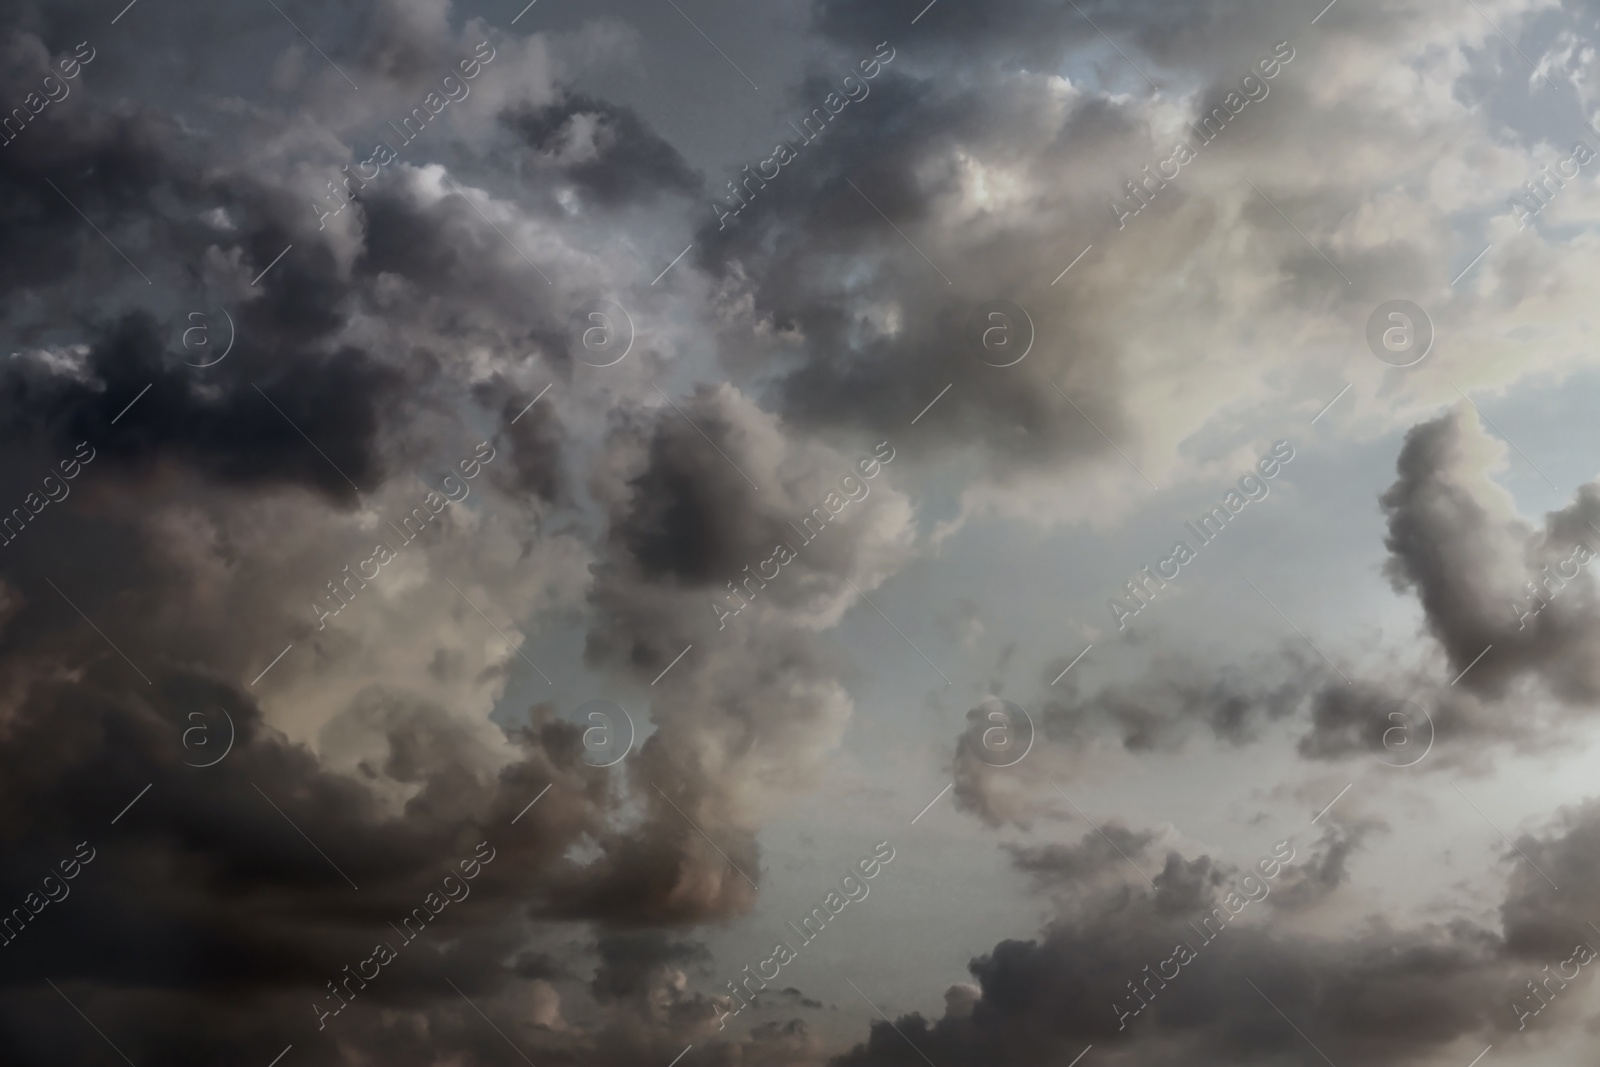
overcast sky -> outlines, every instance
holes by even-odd
[[[1600,363],[1590,287],[1600,271],[1600,11],[1574,0],[892,2],[668,0],[0,1],[0,1043],[5,1063],[308,1067],[1050,1067],[1564,1065],[1582,1061],[1600,1027],[1600,716]]]

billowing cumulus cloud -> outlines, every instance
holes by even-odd
[[[1372,915],[1359,927],[1330,937],[1294,920],[1314,884],[1316,899],[1339,896],[1341,863],[1363,835],[1333,827],[1315,843],[1274,844],[1246,870],[1203,854],[1190,859],[1170,850],[1149,887],[1130,870],[1131,863],[1151,864],[1157,834],[1113,828],[1103,840],[1091,833],[1074,846],[1015,850],[1014,863],[1040,885],[1053,887],[1058,912],[1036,939],[1003,941],[968,966],[976,987],[951,987],[944,1013],[932,1021],[915,1014],[872,1024],[870,1038],[834,1064],[902,1063],[919,1052],[938,1063],[1021,1062],[1079,1054],[1088,1044],[1115,1063],[1181,1063],[1208,1056],[1262,1064],[1316,1055],[1399,1064],[1424,1062],[1446,1050],[1494,1044],[1512,1056],[1529,1052],[1527,1021],[1567,986],[1559,976],[1544,988],[1543,1002],[1522,985],[1546,977],[1538,964],[1569,959],[1574,942],[1593,944],[1593,934],[1572,907],[1594,885],[1592,866],[1583,861],[1593,816],[1586,805],[1519,846],[1569,887],[1558,896],[1515,852],[1509,852],[1499,926],[1454,921],[1398,928]],[[1561,970],[1570,980],[1581,965]]]
[[[1556,0],[1295,10],[1262,2],[1045,5],[624,5],[606,12],[440,0],[249,5],[0,2],[0,971],[7,1062],[302,1064],[890,1065],[1069,1062],[1087,1046],[1109,1063],[1467,1062],[1483,1043],[1535,1058],[1582,1032],[1576,997],[1529,1000],[1525,983],[1586,939],[1597,846],[1593,802],[1562,793],[1484,855],[1460,832],[1417,880],[1438,914],[1372,894],[1437,768],[1491,775],[1500,757],[1554,760],[1583,741],[1596,696],[1600,603],[1580,549],[1600,540],[1600,489],[1582,483],[1539,519],[1504,487],[1509,453],[1454,389],[1521,396],[1586,375],[1596,199],[1572,167],[1594,98],[1594,26]],[[1070,620],[1098,545],[1146,545],[1188,492],[1230,477],[1286,437],[1305,455],[1242,548],[1252,570],[1287,566],[1319,523],[1367,551],[1325,622],[1333,658],[1288,640],[1218,658],[1177,624],[1124,640]],[[887,836],[902,856],[843,934],[784,962],[754,1021],[731,1024],[731,982],[836,852]],[[1408,779],[1360,779],[1374,794],[1251,859],[1215,843],[1323,795],[1320,776],[1392,748],[1385,710],[1402,690],[1431,711],[1440,755]],[[1440,349],[1407,369],[1372,360],[1363,337],[1373,307],[1399,295],[1428,305]],[[628,709],[632,743],[606,767],[593,760],[591,698]],[[1087,815],[1116,774],[1135,775],[1169,816]],[[1032,709],[1021,758],[997,758],[991,704],[1006,692]],[[1251,762],[1251,813],[1206,811],[1188,780],[1238,779]],[[1364,489],[1341,517],[1317,511],[1341,462]],[[1348,622],[1363,612],[1416,625],[1404,649]],[[1204,639],[1244,632],[1236,606],[1217,600]],[[1098,654],[1067,673],[1063,631],[1092,636]]]

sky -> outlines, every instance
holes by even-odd
[[[1600,1026],[1600,716],[1600,371],[1588,284],[1600,269],[1600,9],[1570,0],[1071,0],[728,3],[724,0],[0,1],[0,1059],[9,1064],[313,1067],[1133,1067],[1554,1067],[1583,1062]]]

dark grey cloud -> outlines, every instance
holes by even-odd
[[[995,727],[981,704],[967,712],[967,726],[957,738],[952,766],[956,803],[992,827],[1010,823],[1025,826],[1057,806],[1048,776],[1051,765],[1101,744],[1112,744],[1132,754],[1199,750],[1212,741],[1243,748],[1260,742],[1273,724],[1306,716],[1311,699],[1319,693],[1328,669],[1319,658],[1313,663],[1302,650],[1291,647],[1238,664],[1221,666],[1176,655],[1155,655],[1138,678],[1087,687],[1076,677],[1058,678],[1068,658],[1044,671],[1040,697],[1029,713],[1034,734],[1028,758],[1008,767],[1010,753],[985,752],[985,738]]]
[[[708,951],[702,944],[674,939],[657,931],[604,933],[599,939],[597,948],[600,964],[592,984],[596,999],[604,1001],[639,997],[651,990],[650,971],[665,965],[703,964],[711,959]]]
[[[1569,505],[1548,513],[1537,526],[1517,514],[1508,494],[1490,479],[1503,451],[1464,407],[1412,428],[1397,460],[1397,480],[1379,499],[1387,520],[1385,573],[1397,593],[1417,598],[1427,631],[1446,660],[1441,668],[1414,666],[1349,687],[1328,685],[1312,701],[1312,728],[1299,747],[1310,758],[1338,758],[1358,751],[1379,752],[1398,722],[1390,713],[1419,717],[1397,702],[1405,699],[1428,715],[1445,765],[1463,758],[1461,748],[1492,739],[1530,748],[1550,744],[1561,730],[1559,717],[1587,715],[1600,688],[1592,654],[1600,640],[1600,599],[1586,562],[1600,545],[1600,491],[1593,483],[1580,486]]]
[[[1397,594],[1417,599],[1430,640],[1413,654],[1390,657],[1366,676],[1334,677],[1323,659],[1297,646],[1225,668],[1158,653],[1138,679],[1082,691],[1077,676],[1046,686],[1035,719],[1041,745],[1069,749],[1111,739],[1130,752],[1176,751],[1206,736],[1233,745],[1253,745],[1278,720],[1305,721],[1297,752],[1311,760],[1366,758],[1433,771],[1475,761],[1485,740],[1532,750],[1555,743],[1568,719],[1587,715],[1599,690],[1592,653],[1600,637],[1600,599],[1587,563],[1600,547],[1600,488],[1580,485],[1571,502],[1534,523],[1518,515],[1508,494],[1490,478],[1503,451],[1464,408],[1414,426],[1397,458],[1397,479],[1376,501],[1387,519],[1385,574]],[[1035,804],[1019,807],[1006,779],[971,756],[989,723],[976,716],[957,744],[957,800],[994,825],[1039,810]],[[1047,679],[1069,662],[1063,659],[1043,672]]]
[[[909,506],[893,485],[894,446],[849,452],[784,435],[782,423],[726,384],[652,408],[617,411],[607,440],[608,458],[590,487],[607,512],[604,548],[595,570],[586,655],[590,663],[626,671],[647,686],[683,656],[694,659],[651,703],[658,730],[642,747],[637,768],[664,826],[691,835],[690,820],[718,844],[695,844],[675,868],[641,840],[613,885],[634,895],[648,886],[659,910],[640,919],[704,919],[746,909],[761,875],[754,833],[760,813],[813,782],[850,716],[851,700],[836,678],[843,666],[813,633],[842,614],[853,595],[849,579],[869,589],[902,560],[909,546]]]
[[[1244,882],[1245,871],[1206,855],[1190,860],[1168,852],[1152,893],[1092,831],[1074,845],[1013,848],[1013,862],[1056,898],[1056,915],[1036,939],[1003,941],[969,964],[977,992],[953,986],[943,1015],[933,1020],[914,1013],[871,1025],[869,1038],[832,1062],[843,1065],[901,1064],[924,1055],[939,1064],[1036,1062],[1076,1056],[1088,1044],[1113,1063],[1174,1064],[1209,1058],[1260,1064],[1308,1061],[1319,1050],[1336,1062],[1420,1063],[1455,1045],[1494,1044],[1513,1056],[1526,1045],[1511,1004],[1525,976],[1543,974],[1529,963],[1565,959],[1587,927],[1571,910],[1595,882],[1591,860],[1592,804],[1574,811],[1544,834],[1523,836],[1518,845],[1568,883],[1559,901],[1517,854],[1508,852],[1503,931],[1458,920],[1402,928],[1373,915],[1363,928],[1330,937],[1294,925],[1293,913],[1339,893],[1349,852],[1372,827],[1329,827],[1308,854],[1304,844],[1275,877]],[[1134,860],[1148,865],[1154,834],[1112,827],[1118,846]],[[1228,893],[1262,895],[1265,914],[1203,925],[1214,909],[1244,912],[1254,904],[1229,905]]]
[[[505,427],[504,433],[511,446],[511,467],[504,477],[507,492],[517,494],[530,493],[547,502],[556,503],[566,502],[571,491],[563,464],[565,459],[563,426],[552,406],[539,407],[535,397],[522,398],[514,394],[503,406],[501,416]]]
[[[941,449],[941,441],[980,442],[1010,463],[1043,463],[1064,454],[1099,454],[1106,442],[1048,383],[1069,381],[1081,408],[1114,439],[1126,437],[1112,371],[1092,317],[1076,314],[1072,292],[1043,294],[1051,278],[1037,273],[1028,224],[996,221],[969,236],[960,262],[941,261],[939,233],[962,190],[951,158],[959,153],[1008,155],[1000,140],[1031,125],[1030,168],[1073,170],[1068,153],[1091,153],[1128,135],[1130,122],[1087,99],[1057,117],[1039,98],[1006,83],[979,97],[930,76],[905,73],[895,59],[870,82],[871,92],[833,117],[822,135],[809,143],[784,124],[775,133],[800,151],[770,182],[745,186],[749,206],[723,227],[712,217],[699,231],[701,264],[720,275],[745,275],[757,317],[804,337],[806,359],[785,376],[777,396],[785,413],[803,425],[880,432],[885,425],[905,424],[954,378],[961,385],[940,403],[942,434],[927,446]],[[1002,295],[1028,308],[1038,340],[1028,359],[1010,369],[984,366],[963,339],[968,319],[979,305]],[[804,84],[799,99],[821,106],[840,78],[820,75]],[[846,259],[858,261],[871,290],[844,284],[837,265]],[[876,322],[883,299],[897,304],[894,325]],[[774,146],[762,145],[752,159],[772,157]],[[738,203],[712,183],[720,203]],[[1013,114],[1002,126],[994,121],[1002,109]],[[861,59],[873,58],[871,46],[862,46]]]
[[[38,1018],[36,994],[41,973],[82,998],[130,1056],[197,1063],[263,1041],[303,1045],[309,1063],[335,1063],[342,1041],[382,1049],[390,1040],[383,1012],[425,1013],[437,1027],[435,1049],[483,1055],[490,1046],[450,1008],[448,978],[474,997],[528,996],[531,985],[571,982],[571,970],[534,948],[513,962],[504,946],[530,942],[530,921],[584,920],[627,927],[631,916],[681,922],[685,906],[671,904],[694,832],[679,817],[623,835],[607,827],[615,811],[606,781],[580,762],[575,728],[552,719],[520,737],[521,757],[485,782],[465,725],[440,708],[376,689],[323,731],[332,740],[348,730],[386,740],[382,761],[352,778],[325,771],[311,752],[267,726],[250,697],[227,681],[177,669],[157,672],[153,689],[129,688],[119,662],[106,659],[76,682],[39,680],[7,713],[6,772],[0,800],[9,856],[0,887],[17,906],[86,838],[94,854],[60,900],[23,928],[0,958],[0,1008],[28,1063],[44,1056],[58,1021]],[[600,934],[594,1000],[640,1016],[662,1032],[625,1039],[627,1063],[714,1016],[709,1001],[681,989],[670,968],[705,963],[706,950],[691,940],[645,930]],[[321,1033],[313,1002],[334,1006],[323,985],[371,954],[379,942],[399,953]],[[181,734],[199,713],[221,734],[217,707],[229,708],[237,734],[231,754],[213,770],[185,766]],[[410,784],[416,790],[398,811],[386,808],[360,778],[364,775]],[[412,941],[395,926],[420,907],[441,913]],[[591,1039],[562,1030],[545,1042],[558,1062]],[[564,854],[581,840],[595,841],[608,859],[581,867]],[[459,878],[460,861],[492,855],[469,882]],[[528,1022],[501,1008],[502,1023],[528,1039]],[[682,1001],[656,1019],[664,989]],[[547,785],[551,791],[512,825],[521,808]],[[110,821],[135,796],[139,802],[114,826]]]
[[[85,440],[111,464],[149,465],[164,460],[180,462],[220,481],[247,485],[269,482],[305,484],[341,501],[352,499],[351,478],[359,485],[376,485],[383,477],[375,451],[376,412],[399,378],[353,347],[278,368],[265,366],[257,346],[241,341],[239,357],[219,389],[198,391],[194,378],[171,359],[163,332],[149,315],[135,313],[105,327],[92,344],[84,367],[88,380],[66,379],[24,364],[11,366],[1,387],[9,412],[9,435],[66,455]],[[137,401],[137,415],[121,419],[122,410]],[[309,436],[323,455],[305,441]]]
[[[762,829],[816,786],[855,714],[847,655],[823,634],[919,551],[917,517],[901,484],[900,427],[952,382],[919,457],[971,449],[994,479],[1074,469],[1146,434],[1136,391],[1191,352],[1134,363],[1139,284],[1217,237],[1248,246],[1272,281],[1259,300],[1349,308],[1318,290],[1324,268],[1263,205],[1175,186],[1172,227],[1121,233],[1104,203],[1154,143],[1152,105],[1048,76],[1069,54],[1128,79],[1078,13],[1034,5],[999,16],[944,0],[910,33],[911,10],[817,5],[810,71],[781,106],[798,120],[883,40],[900,51],[724,230],[703,179],[635,108],[568,88],[570,44],[527,27],[496,36],[502,57],[464,100],[323,228],[313,199],[478,38],[472,11],[432,0],[255,9],[139,3],[113,28],[102,5],[0,2],[0,90],[14,103],[84,36],[102,51],[72,90],[0,151],[0,488],[16,501],[81,440],[97,451],[79,482],[0,554],[0,893],[14,906],[85,840],[96,858],[0,955],[0,1026],[16,1063],[97,1062],[110,1052],[43,978],[56,982],[135,1063],[263,1062],[292,1041],[296,1064],[502,1062],[509,1039],[538,1063],[662,1067],[693,1042],[696,1063],[816,1066],[834,1050],[793,1014],[824,1002],[786,989],[744,1038],[716,1031],[706,927],[748,915],[769,880]],[[1106,1006],[1241,875],[1228,861],[1161,848],[1162,835],[1113,821],[1074,844],[1015,845],[1013,866],[1058,908],[1040,938],[999,943],[946,998],[945,1016],[873,1029],[841,1062],[934,1062],[1064,1062],[1088,1041],[1123,1062],[1284,1061],[1305,1051],[1241,980],[1259,981],[1340,1060],[1397,1063],[1510,1029],[1497,1002],[1511,967],[1561,945],[1579,905],[1515,873],[1501,933],[1466,924],[1311,933],[1296,924],[1342,898],[1369,824],[1332,826],[1249,923],[1231,929],[1125,1033]],[[1593,695],[1588,579],[1556,598],[1521,639],[1498,617],[1499,574],[1551,559],[1600,512],[1590,491],[1536,532],[1501,516],[1472,482],[1461,428],[1419,427],[1386,501],[1396,588],[1417,595],[1451,664],[1502,640],[1442,723],[1488,729],[1498,700],[1532,677],[1574,706]],[[1064,750],[1104,734],[1132,753],[1250,742],[1312,701],[1307,757],[1339,756],[1370,740],[1366,687],[1341,703],[1295,658],[1230,674],[1161,662],[1134,685],[1064,693],[1039,716],[1041,742]],[[1161,81],[1209,101],[1257,51],[1261,5],[1088,7]],[[649,693],[647,741],[613,775],[588,767],[564,691],[526,709],[507,696],[576,618],[593,675]],[[326,579],[479,439],[505,453],[400,565],[325,630],[305,608]],[[365,959],[483,841],[495,860],[322,1031],[311,1005],[344,967]],[[640,356],[606,379],[566,350],[572,307],[602,291],[641,310]],[[1015,368],[984,367],[962,338],[974,308],[1003,295],[1033,312],[1037,347]],[[1590,811],[1518,844],[1574,894],[1592,891]],[[186,367],[180,338],[195,308],[233,313],[237,347],[214,369]],[[995,825],[1045,816],[995,800],[992,774],[957,754],[956,799]],[[185,765],[184,731],[225,707],[238,731],[229,757],[206,771]],[[1242,169],[1304,114],[1289,106],[1228,138]],[[650,236],[691,225],[696,249],[658,289],[654,288]],[[1053,288],[1049,279],[1081,249],[1118,235],[1100,282]],[[1325,215],[1366,173],[1283,200],[1296,217]],[[1423,262],[1413,238],[1397,236],[1370,277]],[[1192,282],[1218,305],[1231,297],[1222,269]],[[709,385],[702,357],[720,356],[739,381]],[[261,688],[248,681],[287,644],[293,654]],[[585,30],[630,48],[626,21]],[[1279,82],[1274,108],[1310,95]],[[754,580],[785,543],[795,558]]]
[[[1243,745],[1260,739],[1262,728],[1293,713],[1306,693],[1305,674],[1313,669],[1296,651],[1288,651],[1285,662],[1259,661],[1220,670],[1193,661],[1180,659],[1159,660],[1155,668],[1133,683],[1103,688],[1078,697],[1075,684],[1068,688],[1068,696],[1048,703],[1041,711],[1042,730],[1048,738],[1068,743],[1107,728],[1116,731],[1123,746],[1133,752],[1176,748],[1201,728],[1222,741]]]
[[[529,150],[523,161],[529,178],[548,180],[545,172],[575,185],[598,205],[609,207],[648,199],[663,193],[693,194],[699,191],[703,180],[689,167],[675,147],[652,132],[631,109],[575,93],[554,105],[505,115],[502,120],[526,143]]]
[[[332,1047],[318,1051],[310,1005],[322,983],[371,953],[373,942],[400,940],[393,928],[486,839],[496,854],[460,901],[405,950],[404,960],[363,991],[363,1009],[433,998],[441,973],[476,958],[479,973],[494,966],[491,929],[514,916],[526,875],[559,864],[561,809],[577,815],[590,803],[576,780],[549,797],[553,823],[528,825],[519,840],[504,833],[516,800],[464,773],[461,731],[436,711],[393,701],[373,704],[402,776],[421,786],[402,813],[384,814],[361,784],[321,771],[313,755],[266,728],[250,698],[219,679],[178,671],[159,673],[151,692],[130,691],[119,671],[103,662],[80,684],[40,682],[10,714],[4,809],[10,829],[5,890],[20,903],[35,881],[87,839],[97,855],[72,884],[72,894],[23,930],[3,956],[13,1034],[32,1030],[14,1014],[32,999],[21,994],[46,973],[67,989],[148,990],[157,1009],[142,1018],[110,1007],[101,1024],[116,1027],[129,1054],[160,1057],[178,1052],[197,1002],[221,995],[279,1005],[269,1015],[274,1036],[306,1043],[314,1062],[331,1062]],[[212,771],[184,767],[180,734],[202,712],[221,737],[217,706],[229,708],[238,735],[229,758]],[[545,757],[531,754],[530,762],[503,775],[508,784],[560,776]],[[237,1039],[205,1025],[188,1057],[216,1054]],[[151,788],[115,826],[110,822],[147,784]],[[320,856],[289,820],[315,839]]]
[[[18,499],[81,440],[95,451],[66,500],[50,505],[5,552],[3,630],[7,684],[0,812],[8,857],[0,884],[19,907],[36,882],[86,838],[98,851],[65,898],[28,926],[0,959],[0,1011],[16,1063],[92,1058],[109,1051],[41,978],[48,975],[136,1060],[196,1064],[296,1046],[298,1062],[335,1064],[349,1047],[399,1063],[444,1055],[485,1063],[502,1039],[449,988],[452,980],[522,1044],[563,1063],[597,1052],[591,1034],[565,1028],[554,989],[574,989],[572,970],[545,964],[548,929],[681,924],[744,904],[681,897],[699,869],[723,862],[655,791],[625,799],[582,762],[577,730],[536,709],[531,729],[502,738],[512,755],[486,761],[482,731],[445,704],[380,677],[353,694],[307,744],[267,720],[246,682],[293,636],[295,654],[333,665],[349,641],[315,629],[303,607],[351,533],[337,528],[363,507],[383,512],[391,483],[438,470],[440,441],[460,453],[461,421],[483,420],[509,457],[488,469],[505,506],[530,512],[569,499],[560,420],[540,408],[511,423],[534,392],[496,373],[487,389],[459,383],[443,338],[488,349],[526,338],[556,367],[567,307],[541,292],[534,317],[523,280],[503,268],[517,253],[460,197],[437,201],[403,174],[385,174],[342,219],[359,221],[353,245],[319,232],[304,186],[273,166],[227,164],[177,115],[79,83],[73,96],[0,153],[1,298],[14,354],[0,373],[7,491]],[[360,962],[484,840],[498,853],[470,890],[321,1033],[312,1007],[345,966]],[[403,83],[452,49],[421,3],[410,21],[369,38],[362,66]],[[712,1018],[711,1004],[689,994],[668,1018],[650,1017],[651,996],[611,1010],[644,1020],[612,1062],[666,1062],[679,1034]],[[191,307],[231,310],[237,341],[225,362],[197,372],[179,341]],[[220,733],[223,708],[238,731],[227,759],[206,772],[184,765],[183,733],[200,714]],[[335,174],[309,122],[254,113],[255,132]],[[674,159],[626,111],[607,111],[626,163]],[[203,544],[194,559],[164,542],[144,513],[181,509]],[[291,543],[269,562],[240,521],[293,541],[320,527],[331,535],[308,562]],[[620,807],[641,799],[659,810],[647,829],[618,829]],[[201,557],[227,559],[241,597],[224,597]],[[597,955],[621,975],[626,935],[603,934]],[[48,20],[32,7],[6,5],[26,27]],[[112,241],[159,283],[150,287],[107,242]],[[279,607],[297,598],[298,622],[286,627]],[[458,531],[467,521],[453,512],[439,526]],[[453,678],[447,654],[431,677]]]

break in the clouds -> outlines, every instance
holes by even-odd
[[[1587,284],[1594,273],[1595,16],[1582,4],[1535,0],[1467,4],[1071,3],[604,3],[591,8],[430,0],[323,5],[0,1],[0,1018],[9,1062],[735,1065],[1330,1063],[1571,1062],[1585,1039],[1597,833],[1585,768],[1600,691],[1598,440],[1583,413],[1596,385]],[[1176,574],[1127,584],[1205,512],[1224,530]],[[852,909],[829,879],[878,841],[899,858]],[[1278,442],[1294,442],[1267,504],[1246,508],[1238,477]],[[1139,624],[1112,626],[1105,598],[1133,596]],[[1395,300],[1427,318],[1383,318]]]

